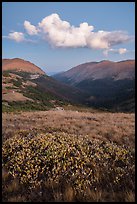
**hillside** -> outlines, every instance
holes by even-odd
[[[135,60],[129,60],[117,62],[105,61],[106,60],[99,62],[91,62],[79,65],[67,71],[53,76],[56,79],[62,82],[78,88],[86,93],[87,93],[88,97],[86,99],[88,106],[102,107],[115,111],[123,111],[134,112],[135,102],[134,97],[135,99],[134,93],[135,95]]]
[[[43,74],[41,75],[45,74],[45,72],[37,66],[30,62],[19,58],[15,58],[13,59],[3,59],[2,62],[2,71],[10,70],[11,71],[13,70],[26,72],[33,73]]]
[[[39,68],[33,64],[24,60],[20,59],[14,59],[12,60],[3,60],[2,75],[2,98],[3,110],[7,111],[12,110],[45,110],[59,106],[70,104],[82,104],[86,95],[83,92],[76,88],[71,87],[67,85],[63,84],[48,76]],[[14,70],[15,64],[17,68]]]
[[[2,202],[67,202],[97,202],[101,201],[106,202],[135,202],[135,113],[113,113],[81,105],[90,102],[88,92],[80,90],[76,87],[66,85],[46,75],[35,72],[31,72],[21,71],[17,70],[6,70],[2,71],[2,103],[3,107],[2,122]],[[125,102],[121,101],[117,111],[124,112]],[[120,83],[115,86],[125,87],[122,80],[115,80]],[[131,94],[131,100],[128,101],[128,108],[133,103]],[[128,85],[126,79],[124,84]],[[98,82],[96,87],[100,88]],[[125,95],[121,96],[122,101]],[[129,83],[128,87],[133,85]]]
[[[66,105],[70,103],[74,105],[78,105],[79,104],[101,109],[106,109],[112,111],[134,112],[135,106],[135,89],[134,85],[135,71],[135,61],[131,60],[116,62],[105,61],[97,62],[86,63],[73,68],[64,73],[61,73],[52,77],[47,76],[40,68],[30,62],[20,59],[16,58],[14,59],[4,59],[2,62],[2,94],[3,106],[4,110],[10,110],[12,106],[17,108],[15,109],[24,109],[43,110],[51,108],[58,106]]]
[[[58,74],[54,75],[54,79],[55,78],[66,83],[73,85],[75,85],[85,80],[91,79],[94,80],[102,79],[107,78],[111,78],[114,80],[133,79],[135,78],[135,60],[129,60],[117,62],[108,61],[106,60],[102,60],[104,61],[96,62],[91,62],[82,64],[75,67],[65,72]]]

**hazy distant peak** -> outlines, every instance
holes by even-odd
[[[101,61],[97,62],[99,63],[113,63],[113,61],[107,60],[103,60]]]

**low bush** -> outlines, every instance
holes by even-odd
[[[132,150],[127,147],[118,145],[112,142],[102,142],[96,139],[92,140],[88,138],[88,136],[79,136],[63,133],[40,133],[36,132],[20,131],[12,138],[6,140],[3,144],[2,153],[3,169],[6,169],[8,173],[11,177],[10,181],[13,182],[17,179],[20,191],[19,192],[13,191],[12,196],[23,196],[24,201],[104,201],[126,201],[127,197],[127,191],[130,196],[133,202],[134,197],[135,161],[135,155],[134,150]],[[10,199],[11,194],[7,191],[4,179],[3,180],[3,201]]]

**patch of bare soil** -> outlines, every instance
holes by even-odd
[[[13,91],[2,95],[2,100],[10,102],[15,101],[27,101],[25,100],[33,101],[33,100],[27,97],[23,96],[23,94],[18,92]]]

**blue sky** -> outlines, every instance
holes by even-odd
[[[43,69],[46,73],[63,71],[67,70],[79,64],[91,61],[100,61],[105,59],[115,61],[117,61],[135,58],[135,43],[134,39],[135,33],[135,2],[57,2],[2,2],[2,33],[3,37],[2,46],[2,50],[3,58],[21,58],[32,62]]]

